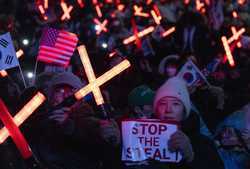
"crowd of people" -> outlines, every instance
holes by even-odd
[[[129,1],[118,1],[124,5],[124,9],[117,9],[117,1],[97,2],[101,7],[103,16],[99,20],[108,19],[107,32],[103,31],[98,35],[93,19],[98,17],[92,1],[84,1],[85,5],[82,9],[77,1],[69,0],[64,2],[73,5],[74,9],[69,20],[60,21],[62,13],[59,1],[49,1],[49,8],[45,11],[48,19],[44,20],[38,8],[43,1],[28,1],[22,2],[13,0],[0,2],[0,33],[10,32],[12,36],[16,50],[23,48],[25,57],[19,59],[23,70],[33,68],[39,48],[39,41],[43,28],[52,27],[69,31],[77,34],[79,40],[78,44],[85,44],[96,76],[98,77],[125,59],[130,61],[132,66],[100,87],[105,103],[102,107],[96,105],[94,97],[91,93],[72,105],[61,105],[63,101],[88,84],[88,80],[77,50],[73,54],[70,65],[67,70],[57,66],[39,62],[36,74],[28,87],[24,88],[19,70],[14,69],[8,70],[9,76],[0,77],[0,96],[13,116],[38,91],[42,92],[47,99],[25,122],[20,128],[28,142],[37,160],[42,164],[42,168],[53,169],[152,169],[157,168],[224,169],[250,169],[250,75],[250,5],[250,1],[220,0],[200,1],[205,4],[201,10],[197,8],[197,1],[165,0],[156,0],[149,3],[143,0]],[[179,151],[183,158],[180,163],[165,163],[154,160],[135,162],[121,161],[122,141],[121,123],[126,119],[152,119],[173,120],[180,124],[179,130],[173,134],[168,142],[168,147],[171,152]],[[0,160],[2,169],[26,169],[27,165],[20,155],[12,140],[8,140],[0,145]],[[208,83],[200,83],[193,86],[187,86],[184,80],[177,76],[178,72],[189,59],[201,70],[209,69],[209,73],[203,72]],[[232,25],[238,30],[245,28],[244,34],[237,39],[230,45],[235,62],[235,66],[231,66],[225,58],[225,51],[221,40],[221,36],[232,37],[231,29]],[[160,25],[156,24],[153,18],[134,15],[133,4],[142,7],[145,13],[149,12],[156,4],[162,17]],[[124,39],[150,26],[154,26],[153,32],[128,45],[123,44]],[[166,37],[161,37],[162,33],[175,26],[175,31]],[[23,37],[27,37],[31,41],[27,47],[21,44]],[[241,47],[236,47],[237,42],[241,42]],[[109,115],[104,117],[103,110]],[[237,17],[231,13],[237,12]],[[218,63],[212,67],[214,61]]]

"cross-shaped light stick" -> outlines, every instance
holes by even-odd
[[[65,2],[61,2],[60,4],[62,9],[63,9],[64,14],[62,15],[61,19],[62,21],[66,19],[70,19],[71,18],[70,13],[73,9],[73,7],[71,4],[68,8],[67,5]]]
[[[108,31],[106,27],[107,23],[108,25],[108,21],[106,18],[102,23],[96,18],[94,18],[94,22],[99,26],[99,28],[96,33],[98,36],[102,31],[107,32]]]
[[[45,14],[45,10],[42,5],[39,5],[38,8],[40,12],[43,17],[44,20],[47,20],[48,18]]]
[[[156,24],[159,25],[162,18],[159,14],[159,17],[154,10],[151,10],[151,14]]]
[[[98,17],[101,18],[102,17],[102,13],[99,5],[96,5],[95,7]]]
[[[79,4],[80,8],[83,8],[85,5],[83,1],[84,0],[77,0],[78,4]]]
[[[44,0],[44,8],[47,9],[48,9],[48,0]]]
[[[149,14],[147,13],[142,12],[143,8],[141,7],[139,7],[136,5],[133,6],[134,10],[134,15],[137,16],[145,17],[149,17]]]
[[[4,142],[10,135],[24,158],[26,159],[32,156],[32,152],[24,137],[20,131],[18,127],[39,107],[45,100],[45,96],[39,92],[38,92],[12,119],[12,117],[8,111],[8,110],[2,101],[1,99],[0,102],[0,117],[2,121],[5,126],[1,129],[0,130],[0,144]]]
[[[88,93],[93,92],[94,97],[97,104],[97,105],[101,105],[104,103],[104,99],[103,98],[100,90],[100,86],[114,77],[129,67],[130,67],[130,62],[127,60],[122,61],[122,62],[115,66],[111,69],[105,73],[101,76],[97,78],[96,78],[87,53],[86,49],[84,45],[77,47],[81,60],[83,64],[87,77],[90,83],[75,93],[74,95],[77,100],[79,100],[81,99],[88,94]],[[106,117],[108,116],[106,115],[105,115]]]
[[[174,32],[175,32],[176,28],[175,30],[175,27],[172,27],[170,28],[164,32],[162,33],[162,37],[165,37],[169,35]]]
[[[227,40],[228,39],[224,36],[221,38],[226,54],[228,60],[230,65],[233,66],[235,66],[235,64],[230,48],[230,46],[229,46],[233,41],[238,40],[239,36],[240,36],[245,32],[245,28],[242,28],[237,32],[235,27],[231,27],[231,28],[233,35]],[[238,47],[241,47],[241,43],[239,41],[237,44]]]
[[[233,35],[230,39],[229,37],[228,43],[232,43],[234,40],[238,40],[239,36],[240,36],[245,32],[245,28],[242,28],[237,32],[236,28],[233,26],[232,25],[231,30],[233,34]],[[242,46],[240,42],[238,42],[237,45],[239,47],[241,47]]]
[[[197,11],[201,11],[201,10],[204,6],[205,4],[201,2],[199,1],[201,0],[196,0],[196,9]]]
[[[227,38],[224,36],[223,35],[221,39],[226,53],[226,55],[230,65],[233,66],[235,66],[235,63],[230,49]]]
[[[154,31],[155,28],[152,26],[149,27],[139,32],[138,33],[138,37],[140,38]],[[134,35],[131,36],[123,40],[123,44],[127,45],[128,44],[136,40],[136,36]]]

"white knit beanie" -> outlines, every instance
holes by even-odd
[[[189,116],[191,108],[191,103],[188,90],[185,82],[181,79],[177,77],[173,77],[169,79],[157,90],[154,100],[154,112],[156,112],[156,107],[159,100],[164,97],[174,97],[181,101],[183,103],[185,110],[186,113],[185,118],[186,118]]]

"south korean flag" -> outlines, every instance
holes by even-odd
[[[9,32],[2,35],[0,35],[0,70],[4,70],[9,69],[14,67],[19,66],[19,62],[16,55],[16,51],[15,51],[11,37]]]
[[[178,73],[177,76],[181,78],[186,81],[187,86],[190,88],[200,86],[205,83],[205,84],[210,85],[206,78],[195,64],[190,60],[188,60],[183,66]]]

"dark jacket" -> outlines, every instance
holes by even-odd
[[[127,169],[164,169],[216,169],[221,169],[225,168],[213,144],[209,139],[204,136],[201,135],[199,131],[199,122],[198,117],[195,113],[191,113],[191,114],[188,119],[181,123],[181,129],[189,138],[193,147],[194,155],[194,159],[192,162],[188,163],[182,161],[179,163],[164,163],[153,161],[148,163],[150,163],[150,164],[146,166],[140,166],[124,167]]]

